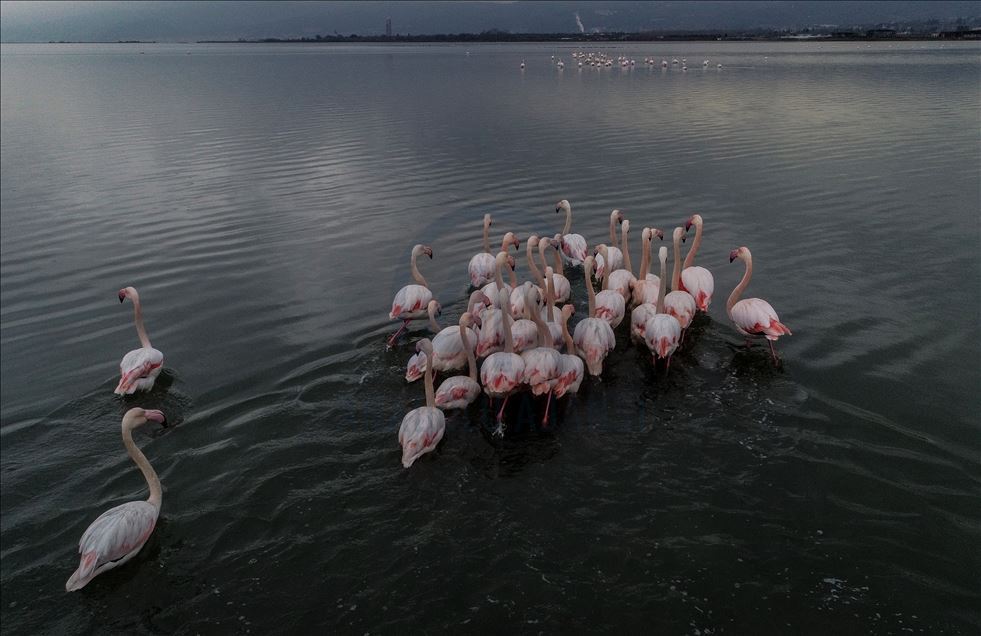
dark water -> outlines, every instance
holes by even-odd
[[[740,633],[976,633],[981,627],[981,440],[979,422],[981,271],[979,212],[979,46],[920,44],[678,44],[605,49],[637,58],[634,70],[551,68],[550,54],[572,60],[563,46],[330,47],[162,45],[2,47],[2,621],[4,633],[245,633],[446,631]],[[587,381],[548,432],[533,425],[535,403],[516,401],[509,436],[494,441],[485,405],[448,416],[444,443],[409,470],[402,469],[396,431],[404,412],[424,402],[422,384],[405,385],[402,372],[421,325],[394,351],[385,351],[391,296],[408,278],[408,252],[416,241],[433,245],[435,259],[421,264],[450,322],[464,310],[468,258],[479,249],[481,215],[493,212],[496,232],[553,233],[562,227],[553,205],[562,197],[572,201],[576,229],[593,243],[606,240],[609,210],[619,207],[634,226],[673,227],[697,210],[707,221],[700,262],[716,275],[716,300],[664,378],[622,334],[602,381]],[[133,404],[162,408],[178,426],[136,434],[165,485],[161,522],[138,558],[71,595],[64,592],[81,532],[104,509],[147,494],[119,439],[119,416]],[[762,346],[747,352],[724,314],[724,300],[743,272],[726,257],[739,244],[751,247],[757,268],[748,294],[768,298],[795,334],[778,342],[785,368],[774,371]],[[141,290],[151,341],[166,354],[166,371],[151,394],[124,401],[112,395],[120,356],[137,345],[129,307],[114,296],[126,284]],[[689,58],[689,72],[649,70],[640,63],[645,56]],[[585,299],[582,277],[569,271],[580,318]]]

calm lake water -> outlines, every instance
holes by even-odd
[[[634,69],[575,69],[568,46],[4,45],[2,51],[2,250],[2,565],[2,624],[4,633],[355,633],[426,631],[742,633],[977,633],[981,626],[981,349],[981,211],[979,207],[981,66],[977,44],[686,44],[604,45],[603,51],[637,59]],[[622,334],[601,381],[587,380],[577,398],[564,400],[549,431],[535,425],[536,402],[515,399],[507,437],[495,440],[486,402],[449,416],[442,446],[405,471],[395,433],[405,412],[424,402],[423,385],[404,382],[404,365],[425,328],[420,324],[391,352],[385,349],[391,297],[408,279],[408,255],[414,242],[432,245],[435,259],[420,264],[451,325],[465,308],[468,260],[480,247],[481,215],[493,213],[495,243],[503,232],[554,234],[563,226],[554,202],[571,200],[575,229],[593,244],[606,240],[609,210],[619,207],[634,227],[672,228],[697,211],[706,219],[699,262],[715,274],[716,298],[665,375]],[[71,595],[64,591],[82,532],[104,509],[146,495],[144,481],[121,447],[119,417],[132,405],[163,409],[176,427],[147,427],[135,436],[165,484],[161,522],[136,559]],[[727,254],[740,244],[751,248],[756,270],[748,294],[768,299],[795,333],[777,343],[785,365],[775,371],[762,345],[747,351],[725,315],[725,298],[743,273]],[[126,284],[140,289],[150,338],[166,357],[164,374],[151,393],[123,400],[113,395],[121,355],[138,345],[130,307],[115,298]],[[688,58],[689,71],[643,67],[646,56]],[[569,270],[579,320],[586,301],[581,270]]]

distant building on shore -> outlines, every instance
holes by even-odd
[[[385,23],[385,37],[392,37],[392,22],[390,17],[387,17]]]

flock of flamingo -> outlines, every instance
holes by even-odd
[[[636,66],[636,60],[625,56],[619,56],[615,58],[602,52],[575,51],[571,55],[578,68],[591,67],[600,68],[618,66],[622,68],[630,68]],[[681,62],[676,58],[672,58],[671,67],[680,67],[682,71],[688,71],[687,58],[682,58]],[[560,57],[557,61],[553,54],[550,62],[559,70],[564,70],[565,63]],[[650,68],[658,67],[658,61],[653,57],[644,58],[643,63]],[[666,59],[662,59],[659,66],[663,69],[667,69],[670,65]],[[704,70],[709,67],[710,62],[706,59],[701,63]],[[519,66],[523,70],[527,66],[523,59]],[[720,70],[723,65],[719,62],[716,67]]]
[[[586,374],[601,376],[605,359],[616,346],[614,330],[626,323],[631,338],[650,349],[655,366],[662,359],[667,369],[696,312],[707,312],[715,286],[711,272],[693,263],[702,239],[703,221],[697,213],[672,231],[674,265],[668,293],[667,247],[658,248],[659,275],[651,274],[651,242],[665,236],[659,228],[642,229],[642,260],[635,276],[629,251],[630,222],[616,209],[609,216],[610,243],[597,245],[590,253],[585,237],[572,232],[572,212],[568,200],[561,200],[555,210],[566,214],[564,230],[552,237],[531,235],[527,238],[525,255],[532,280],[518,284],[515,269],[519,238],[507,231],[495,256],[490,249],[491,216],[484,215],[483,248],[469,262],[470,296],[468,306],[456,325],[440,329],[437,320],[442,310],[417,266],[417,257],[434,255],[429,246],[416,245],[411,252],[411,272],[415,281],[396,292],[389,317],[404,323],[389,340],[390,347],[413,320],[428,318],[434,337],[420,340],[407,365],[406,380],[425,378],[426,405],[407,412],[398,431],[404,468],[435,448],[445,433],[445,410],[467,408],[483,391],[491,401],[501,399],[495,434],[503,434],[504,409],[510,396],[522,390],[547,398],[543,423],[547,423],[551,401],[577,392]],[[163,412],[138,407],[129,409],[122,418],[121,432],[124,447],[145,478],[149,491],[148,500],[127,502],[102,513],[84,532],[79,543],[79,566],[66,582],[66,591],[80,590],[98,575],[125,563],[139,552],[154,530],[162,504],[162,488],[157,474],[133,440],[132,430],[150,421],[166,425]],[[729,262],[739,258],[745,265],[744,275],[727,300],[727,311],[737,330],[747,337],[766,337],[775,365],[779,362],[771,342],[790,332],[767,301],[756,298],[740,299],[752,276],[752,258],[748,247],[733,249]],[[125,396],[152,388],[163,367],[163,354],[152,346],[144,326],[140,298],[136,289],[128,286],[117,293],[120,302],[130,299],[134,308],[134,321],[141,347],[126,354],[120,364],[120,379],[113,393]],[[569,320],[575,312],[565,266],[581,267],[588,295],[588,315],[570,331]],[[694,226],[694,241],[682,265],[679,247]],[[435,389],[434,375],[466,369],[469,374],[449,376]],[[601,291],[594,290],[594,274]]]
[[[500,398],[495,435],[503,435],[505,407],[509,397],[523,390],[546,398],[543,426],[547,424],[551,401],[577,392],[585,375],[601,376],[605,359],[616,348],[615,330],[625,323],[632,341],[650,349],[654,366],[662,359],[667,373],[672,356],[683,340],[696,313],[709,311],[715,283],[710,270],[693,264],[702,240],[703,218],[697,213],[672,231],[673,267],[670,280],[667,273],[668,247],[658,248],[659,276],[651,273],[651,241],[665,238],[662,230],[646,227],[642,230],[642,261],[635,275],[629,251],[630,223],[618,209],[609,213],[610,244],[599,244],[590,252],[585,237],[572,232],[572,211],[568,200],[561,200],[554,210],[565,213],[565,229],[552,237],[529,235],[525,255],[532,280],[519,283],[515,270],[521,242],[513,232],[506,232],[496,255],[491,252],[489,213],[483,219],[483,251],[472,256],[468,269],[472,292],[457,325],[440,328],[437,320],[442,310],[418,268],[418,256],[434,257],[432,247],[416,244],[411,253],[410,268],[414,283],[402,287],[393,299],[389,319],[403,321],[400,329],[387,340],[390,348],[413,320],[427,320],[434,337],[421,339],[407,364],[406,380],[412,382],[424,376],[426,405],[411,410],[403,417],[398,434],[404,468],[410,467],[419,457],[435,449],[445,433],[445,410],[467,408],[483,392],[491,403]],[[731,250],[730,262],[740,259],[745,265],[743,277],[727,299],[726,310],[737,331],[747,338],[765,337],[775,366],[780,363],[772,342],[791,332],[766,300],[741,297],[752,277],[752,255],[746,246]],[[588,316],[577,323],[570,335],[569,320],[576,310],[571,303],[571,286],[565,274],[565,266],[581,267],[588,296]],[[682,264],[680,246],[694,226],[694,240]],[[435,374],[465,370],[468,375],[451,375],[435,388]],[[594,275],[601,291],[594,289]],[[552,265],[547,256],[552,248]]]

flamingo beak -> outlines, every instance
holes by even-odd
[[[683,235],[681,238],[681,240],[684,244],[686,241],[687,235]]]
[[[739,249],[735,249],[730,252],[729,258],[729,262],[732,263],[738,256]]]
[[[145,410],[144,415],[147,420],[156,422],[166,426],[166,419],[164,414],[159,410]]]
[[[125,300],[126,296],[124,292],[120,291],[118,294],[118,298],[121,304]]]
[[[663,240],[664,234],[662,230],[658,229],[657,228],[654,232],[656,237],[660,240]]]
[[[692,222],[690,218],[686,221],[685,226],[685,230],[686,232],[689,231],[692,225]]]

